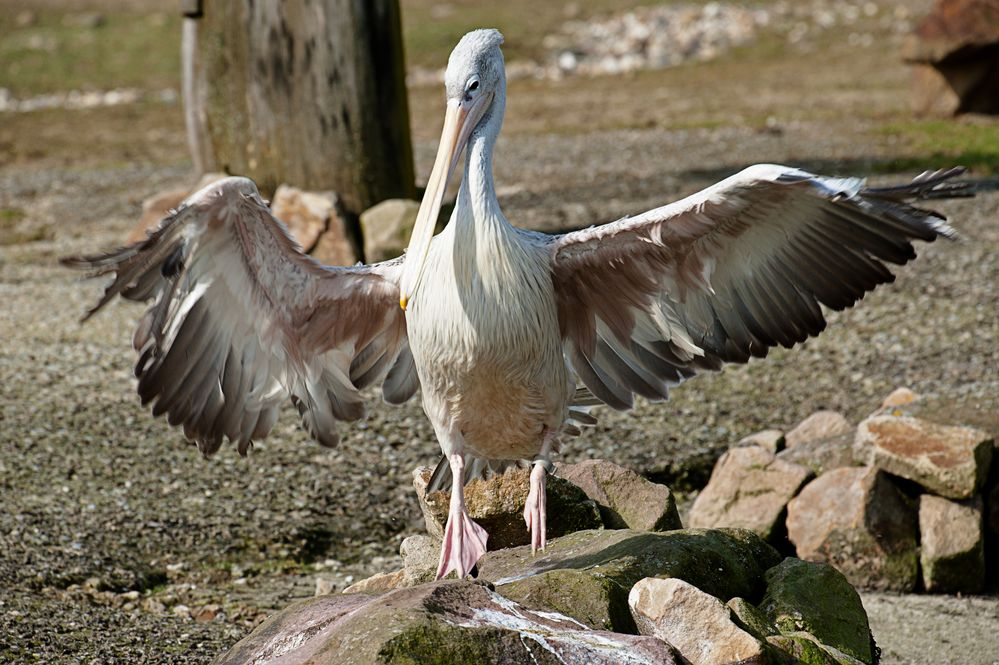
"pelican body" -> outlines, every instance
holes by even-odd
[[[496,199],[491,156],[503,119],[506,91],[500,32],[480,29],[463,37],[451,55],[445,78],[447,102],[442,138],[405,258],[369,266],[329,267],[305,256],[247,178],[226,178],[194,194],[142,242],[104,254],[64,259],[65,265],[115,277],[88,317],[116,296],[151,302],[134,335],[139,396],[210,456],[227,437],[242,455],[273,428],[281,404],[290,397],[310,435],[324,446],[337,445],[336,422],[364,417],[362,389],[380,384],[387,403],[402,404],[422,388],[423,406],[445,455],[430,484],[436,489],[451,481],[451,504],[437,576],[468,573],[487,547],[487,534],[467,516],[462,488],[470,477],[520,460],[534,464],[524,516],[534,549],[546,546],[545,480],[560,438],[596,421],[584,408],[601,403],[620,410],[632,407],[634,395],[662,401],[670,389],[700,372],[766,355],[776,345],[791,347],[825,328],[822,306],[842,310],[893,277],[885,263],[903,264],[916,256],[912,242],[955,234],[940,214],[910,205],[911,199],[967,195],[967,187],[949,181],[960,169],[923,174],[907,185],[876,189],[855,178],[829,178],[778,165],[755,165],[685,199],[612,223],[554,237],[517,229],[506,220]],[[432,236],[446,186],[465,153],[462,181],[451,221],[438,237]]]

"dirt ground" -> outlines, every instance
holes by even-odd
[[[306,440],[290,410],[246,460],[227,449],[207,462],[176,432],[138,407],[129,341],[140,307],[122,304],[80,327],[76,317],[99,294],[99,284],[79,282],[55,263],[60,255],[116,245],[136,220],[143,197],[192,180],[177,105],[141,104],[113,109],[0,114],[0,497],[0,662],[208,662],[276,608],[313,593],[317,576],[340,588],[363,576],[397,567],[400,540],[422,528],[410,481],[413,468],[437,462],[438,446],[416,401],[396,410],[373,402],[369,418],[344,430],[341,448],[327,451]],[[617,78],[514,82],[495,168],[501,203],[513,223],[543,229],[583,226],[638,212],[695,190],[753,162],[781,162],[830,173],[870,174],[884,182],[910,176],[927,166],[967,161],[982,190],[976,199],[940,203],[964,239],[922,247],[918,261],[898,271],[898,280],[848,311],[830,314],[828,331],[799,348],[695,380],[677,390],[666,405],[641,403],[632,413],[601,412],[601,425],[566,447],[565,460],[602,456],[662,479],[683,478],[737,439],[762,427],[788,427],[818,408],[833,408],[860,420],[896,385],[964,400],[999,391],[999,121],[986,118],[941,121],[913,118],[907,107],[908,71],[897,56],[898,38],[889,35],[858,49],[832,37],[809,54],[754,48],[717,62]],[[864,598],[886,664],[993,664],[999,659],[999,596],[967,598],[866,594]],[[434,153],[442,106],[440,90],[420,87],[411,92],[418,172],[425,178]]]

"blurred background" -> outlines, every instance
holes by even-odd
[[[240,26],[183,17],[203,3],[144,0],[0,0],[0,493],[0,662],[207,662],[279,607],[320,590],[336,591],[365,576],[399,567],[398,543],[424,528],[410,482],[413,468],[436,463],[440,451],[417,401],[395,410],[376,403],[365,421],[341,428],[342,447],[328,451],[307,440],[291,409],[246,461],[227,448],[207,462],[175,431],[137,405],[129,340],[142,307],[123,303],[80,327],[76,318],[98,297],[99,285],[79,282],[56,264],[58,256],[110,247],[136,237],[208,173],[224,170],[254,175],[267,197],[280,185],[335,191],[353,259],[379,256],[359,234],[364,211],[384,198],[417,198],[430,169],[443,116],[442,72],[453,44],[473,27],[497,27],[505,34],[510,97],[496,160],[497,195],[513,224],[551,232],[610,221],[687,195],[752,163],[777,162],[823,172],[871,176],[876,183],[906,179],[926,169],[962,163],[979,184],[978,198],[941,204],[966,240],[920,249],[920,258],[854,309],[830,314],[828,331],[796,349],[694,381],[675,391],[666,405],[641,402],[632,413],[600,412],[600,425],[564,447],[564,460],[605,457],[671,486],[689,506],[721,453],[745,435],[769,427],[788,429],[817,409],[836,409],[856,424],[899,385],[958,404],[999,403],[999,228],[998,23],[975,13],[993,2],[951,2],[931,21],[932,0],[657,1],[495,2],[408,0],[376,3],[396,8],[402,51],[370,51],[369,89],[397,91],[387,106],[361,99],[351,119],[366,119],[372,139],[349,144],[354,153],[303,149],[290,163],[348,169],[355,185],[253,172],[279,160],[252,147],[265,140],[204,100],[200,126],[211,138],[212,152],[193,147],[185,117],[181,48],[185,21],[203,21],[199,40]],[[996,650],[997,599],[863,595],[887,663],[971,663]],[[201,43],[196,51],[218,71],[268,82],[279,97],[281,72]],[[217,104],[240,104],[243,97],[226,93],[227,74],[205,81]],[[292,72],[308,69],[297,51],[280,62]]]

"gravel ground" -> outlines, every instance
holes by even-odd
[[[0,207],[23,209],[25,218],[5,227],[6,238],[17,240],[32,228],[38,240],[0,246],[0,290],[6,311],[0,323],[0,490],[5,498],[0,525],[0,662],[204,662],[240,637],[271,610],[312,592],[318,574],[339,588],[360,577],[396,566],[399,541],[420,529],[418,507],[410,491],[410,470],[436,461],[437,445],[416,402],[395,410],[376,404],[367,420],[345,430],[341,449],[328,451],[306,441],[290,412],[245,461],[228,450],[205,462],[179,435],[141,410],[133,393],[129,341],[139,306],[118,305],[81,328],[75,318],[98,294],[98,284],[81,283],[54,263],[58,255],[113,245],[128,230],[142,196],[185,180],[179,169],[133,169],[5,173],[0,179]],[[642,404],[630,414],[602,413],[601,425],[565,447],[565,459],[601,456],[649,473],[666,473],[679,462],[715,453],[736,439],[764,426],[787,427],[818,408],[835,408],[858,420],[895,386],[959,396],[997,390],[999,238],[999,194],[985,192],[976,199],[941,203],[965,239],[923,248],[919,260],[899,271],[897,283],[866,298],[859,307],[831,315],[827,332],[798,349],[690,382],[665,405]],[[697,188],[746,162],[796,160],[789,145],[811,145],[813,153],[833,160],[857,150],[857,145],[815,124],[780,137],[747,129],[600,132],[583,137],[514,137],[504,141],[496,170],[509,218],[539,228],[612,219]],[[889,663],[956,662],[945,649],[932,661],[918,659],[923,643],[896,640],[915,614],[891,613],[884,607],[940,606],[952,625],[969,626],[952,615],[968,601],[867,596]],[[994,631],[970,631],[960,642],[995,654]],[[994,596],[976,601],[987,624],[999,606]],[[424,141],[417,152],[427,162],[433,145]],[[921,614],[932,626],[937,609]]]

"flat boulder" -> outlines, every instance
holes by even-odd
[[[487,546],[491,551],[530,543],[530,534],[523,519],[523,510],[529,489],[530,468],[508,468],[506,472],[485,480],[477,479],[465,485],[464,494],[469,515],[489,534]],[[603,523],[596,503],[588,498],[583,491],[570,482],[557,476],[549,476],[546,489],[548,515],[547,528],[548,537],[553,538],[577,531],[602,527]],[[428,469],[418,469],[414,476],[414,482],[429,534],[437,538],[442,538],[449,508],[450,492],[440,491],[427,493],[426,488],[432,472]]]
[[[985,582],[985,563],[983,521],[983,501],[978,495],[972,499],[959,502],[928,494],[920,496],[919,511],[919,523],[921,539],[921,565],[924,587],[928,592],[955,593],[976,593],[981,591]]]
[[[581,531],[551,541],[544,552],[532,555],[528,546],[488,552],[479,562],[479,578],[501,586],[550,571],[564,569],[581,570],[614,581],[626,590],[645,577],[679,578],[716,597],[726,600],[738,596],[750,599],[761,598],[765,585],[763,573],[781,560],[780,555],[756,534],[744,529],[687,529],[658,533],[623,530]]]
[[[631,470],[605,460],[588,460],[573,464],[559,465],[556,475],[565,479],[582,489],[589,498],[596,502],[605,527],[614,529],[625,528],[649,531],[666,531],[682,528],[674,496],[667,486],[653,483]]]
[[[420,206],[419,202],[407,199],[390,199],[379,203],[360,214],[360,220],[364,241],[364,254],[367,262],[373,263],[390,259],[401,255],[407,246],[416,218]]]
[[[794,635],[804,631],[821,643],[869,665],[875,663],[877,654],[866,613],[859,595],[843,574],[829,565],[789,558],[766,572],[767,590],[759,607],[783,635]]]
[[[733,447],[720,458],[707,485],[697,497],[691,510],[689,522],[692,527],[732,527],[750,529],[765,539],[772,539],[779,530],[788,503],[813,474],[807,467],[781,459],[759,446]]]
[[[801,559],[828,562],[844,573],[851,583],[866,588],[909,592],[916,586],[918,565],[917,518],[915,506],[895,487],[885,473],[873,467],[848,467],[829,471],[807,484],[788,505],[787,526],[788,536]]]
[[[591,630],[566,617],[550,612],[533,612],[482,585],[464,581],[445,581],[398,590],[379,596],[326,596],[299,602],[270,617],[225,654],[215,660],[216,665],[259,663],[346,665],[433,663],[454,663],[512,665],[610,665],[620,663],[622,654],[628,654],[628,662],[637,665],[669,665],[680,662],[670,646],[655,638]]]
[[[813,413],[803,420],[794,428],[786,434],[785,439],[787,448],[792,448],[802,443],[813,440],[829,438],[853,432],[853,427],[841,413],[829,410],[824,410]]]
[[[715,665],[723,663],[737,663],[747,665],[764,665],[767,661],[761,641],[734,623],[727,607],[716,598],[679,579],[646,578],[635,584],[627,599],[640,634],[656,637],[672,645],[686,661],[693,665]]]
[[[988,473],[994,449],[993,437],[983,430],[964,426],[943,425],[912,416],[876,415],[865,420],[858,426],[854,448],[854,456],[859,462],[880,468],[892,474],[914,481],[930,492],[949,498],[960,499],[969,498],[980,489]]]

